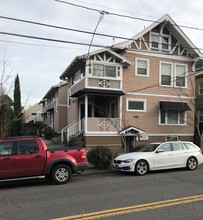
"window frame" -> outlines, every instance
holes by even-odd
[[[188,69],[188,65],[187,64],[175,63],[174,66],[174,87],[178,87],[179,89],[179,87],[183,88],[187,88],[187,81]],[[176,84],[177,78],[176,80],[177,74],[177,66],[181,66],[185,67],[185,73],[184,71],[185,76],[184,74],[185,85],[183,86],[177,86]]]
[[[169,87],[173,87],[173,79],[172,81],[174,73],[173,68],[173,63],[171,62],[160,61],[159,66],[159,84],[160,86]],[[162,74],[163,76],[162,71],[162,64],[166,64],[171,66],[170,81],[170,85],[168,85],[162,84]]]
[[[120,66],[114,64],[94,62],[93,61],[91,69],[91,73],[88,73],[92,75],[92,77],[101,78],[105,78],[116,79],[120,78]],[[94,69],[95,65],[98,65],[103,67],[103,74],[101,75],[94,75]],[[106,74],[107,70],[106,72],[106,67],[115,67],[115,77],[113,76],[107,76]]]
[[[159,64],[159,86],[167,87],[182,88],[187,88],[188,86],[188,82],[187,78],[188,74],[188,66],[187,64],[177,63],[170,62],[164,61],[160,61]],[[170,81],[170,85],[166,85],[162,84],[162,64],[166,64],[171,65],[171,72],[170,77],[171,77]],[[176,84],[177,70],[177,66],[181,66],[185,67],[185,74],[184,79],[185,85],[183,86],[177,86]]]
[[[147,59],[140,58],[136,58],[135,61],[135,75],[138,76],[145,77],[149,77],[149,60]],[[146,74],[139,74],[138,71],[138,67],[139,69],[138,63],[139,61],[143,61],[146,62],[147,66],[146,67]]]
[[[171,51],[171,35],[160,33],[154,32],[150,32],[150,48],[152,49],[156,49],[166,51]],[[152,41],[153,36],[157,38],[159,40],[157,41]],[[168,40],[167,44],[162,40],[165,38],[169,39]],[[158,44],[157,47],[153,46],[154,43]],[[165,45],[167,45],[167,47],[167,48],[162,47]]]
[[[171,110],[167,111],[163,110],[160,109],[159,114],[159,125],[175,126],[186,126],[187,122],[186,117],[186,111],[181,111]],[[168,115],[169,117],[168,112],[171,111],[176,111],[176,112],[178,115],[178,120],[177,118],[178,123],[171,123],[167,122],[169,121]],[[182,120],[181,113],[185,114],[183,116],[183,123],[181,123]],[[164,119],[164,122],[162,122],[162,119]],[[164,114],[164,115],[161,114],[165,113]]]
[[[146,100],[147,99],[138,99],[128,98],[126,101],[126,111],[131,112],[146,112],[146,110],[147,106],[145,105],[147,105]],[[133,109],[129,109],[129,103],[130,101],[139,102],[143,102],[143,110],[138,109],[134,109],[133,111]]]

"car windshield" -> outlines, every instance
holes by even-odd
[[[161,144],[157,143],[153,143],[155,144],[149,144],[140,149],[139,152],[152,152],[156,150],[156,148]]]

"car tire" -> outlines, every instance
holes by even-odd
[[[192,157],[188,158],[186,167],[187,167],[188,170],[195,170],[197,168],[198,164],[197,159],[195,157]]]
[[[52,171],[51,175],[52,181],[56,184],[63,184],[67,183],[71,180],[72,174],[72,172],[69,166],[64,164],[59,164],[61,165],[57,165]]]
[[[135,168],[135,173],[138,175],[144,175],[148,173],[149,168],[148,163],[144,160],[140,160],[136,163]]]

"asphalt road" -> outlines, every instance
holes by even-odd
[[[58,219],[62,220],[69,219],[80,219],[87,220],[92,219],[139,220],[192,220],[203,220],[203,166],[200,166],[196,171],[187,171],[183,169],[158,172],[154,172],[144,176],[136,176],[133,174],[121,174],[117,172],[88,175],[75,175],[69,184],[58,186],[44,180],[19,183],[0,184],[0,220],[37,220]]]

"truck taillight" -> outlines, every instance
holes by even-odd
[[[85,152],[81,152],[80,155],[80,159],[86,159],[86,153]]]

